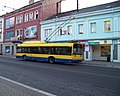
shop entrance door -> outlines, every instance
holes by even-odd
[[[12,55],[14,55],[14,46],[12,46]]]

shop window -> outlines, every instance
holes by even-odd
[[[104,31],[106,32],[110,32],[111,30],[111,22],[109,21],[104,21]]]
[[[78,32],[79,34],[83,34],[83,24],[79,24],[78,27]]]
[[[101,46],[101,57],[108,57],[110,54],[110,46]]]
[[[96,23],[95,22],[90,24],[91,28],[91,32],[94,33],[96,32]]]
[[[5,48],[5,52],[8,53],[10,53],[10,46],[6,46]]]

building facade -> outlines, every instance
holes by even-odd
[[[56,14],[56,2],[60,1],[58,0],[41,0],[37,2],[34,3],[34,0],[33,0],[31,4],[31,1],[30,4],[14,11],[6,14],[4,16],[4,38],[3,43],[4,41],[3,50],[3,55],[15,55],[16,53],[16,48],[17,44],[21,43],[22,42],[26,41],[41,40],[41,36],[40,36],[41,31],[41,27],[40,22],[46,18],[47,18],[52,15],[55,14]],[[59,13],[61,11],[60,7],[59,9]],[[46,13],[47,12],[49,13]]]
[[[75,10],[71,11],[62,13],[51,17],[42,22],[41,23],[41,40],[45,40],[47,42],[78,42],[84,45],[84,60],[102,60],[114,62],[120,62],[120,19],[120,1],[117,1],[113,2],[91,7],[78,10],[79,11]]]
[[[4,22],[3,16],[0,16],[0,55],[2,55],[3,45],[3,32],[4,26],[3,28]]]

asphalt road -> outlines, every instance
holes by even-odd
[[[18,60],[14,58],[4,57],[0,56],[0,76],[2,76],[29,86],[42,90],[46,91],[59,96],[120,96],[120,71],[119,69],[107,68],[90,66],[86,66],[78,64],[52,64],[39,62],[31,61],[26,61]]]

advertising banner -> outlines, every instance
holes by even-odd
[[[24,29],[24,38],[36,38],[37,37],[37,33],[38,29],[37,30],[37,25],[33,26],[27,27]]]

